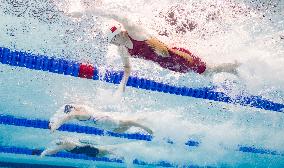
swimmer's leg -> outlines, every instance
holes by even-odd
[[[144,130],[148,133],[152,135],[153,133],[153,131],[149,128],[138,123],[131,121],[120,121],[119,125],[120,126],[112,131],[119,133],[122,133],[126,131],[131,127],[134,126],[134,127],[138,127]]]
[[[235,61],[234,63],[224,63],[220,65],[214,66],[207,66],[206,71],[205,70],[204,75],[212,75],[218,73],[225,72],[233,74],[238,75],[237,69],[241,64],[239,62]]]

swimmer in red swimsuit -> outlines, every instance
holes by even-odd
[[[125,87],[130,74],[131,68],[129,60],[129,57],[139,58],[155,62],[164,68],[175,72],[184,73],[191,72],[195,72],[199,74],[212,74],[222,72],[236,73],[236,68],[240,65],[237,63],[228,63],[217,66],[212,66],[208,65],[204,62],[198,57],[189,51],[182,48],[170,47],[160,41],[156,38],[150,35],[138,25],[134,24],[129,20],[127,15],[122,15],[121,11],[118,13],[105,11],[99,8],[95,8],[85,11],[87,14],[100,16],[112,19],[120,23],[119,24],[110,28],[108,36],[108,42],[117,46],[124,65],[124,74],[123,78],[119,87],[118,93],[125,91]],[[82,16],[82,13],[72,13],[68,14],[74,17],[78,17]]]

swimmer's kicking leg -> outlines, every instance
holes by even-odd
[[[235,61],[234,63],[224,63],[220,65],[212,66],[207,66],[206,71],[205,70],[204,75],[212,75],[218,73],[225,72],[233,74],[238,75],[237,69],[241,64],[239,62]]]
[[[56,114],[52,117],[50,121],[49,128],[53,131],[54,131],[60,127],[63,123],[73,119],[76,119],[82,121],[92,121],[95,126],[105,128],[108,130],[119,133],[122,133],[126,131],[131,127],[138,127],[144,130],[149,134],[153,134],[153,131],[149,128],[138,123],[134,121],[126,119],[119,119],[107,113],[96,111],[88,107],[81,105],[68,104],[63,107],[61,107]],[[58,115],[58,112],[60,112],[64,114],[62,115]]]
[[[147,127],[144,126],[138,123],[131,121],[120,121],[120,126],[112,131],[115,131],[113,132],[121,133],[125,132],[131,127],[137,127],[141,128],[147,132],[148,133],[152,135],[153,133],[153,131]]]

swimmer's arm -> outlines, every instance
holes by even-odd
[[[120,56],[121,56],[124,68],[124,72],[123,79],[122,79],[118,90],[118,94],[124,92],[125,90],[126,85],[131,72],[131,67],[129,59],[129,54],[126,47],[119,47],[119,51],[118,49]]]
[[[95,15],[107,18],[116,20],[118,22],[123,25],[123,26],[127,31],[130,36],[135,39],[141,41],[146,40],[152,36],[145,30],[141,27],[129,20],[128,16],[125,14],[121,14],[124,12],[122,11],[109,11],[103,10],[99,8],[96,7],[94,8],[87,9],[83,12],[75,12],[67,13],[67,16],[72,16],[70,17],[78,18],[82,17],[84,13],[87,15]]]
[[[52,155],[58,153],[60,151],[64,150],[66,149],[62,146],[55,146],[57,147],[50,149],[52,148],[48,148],[43,151],[40,156],[41,157],[43,157],[47,155]]]
[[[104,3],[100,0],[97,0],[97,1],[96,5],[92,7],[88,7],[85,11],[86,14],[89,15],[96,15],[111,19],[113,19],[121,23],[128,32],[130,27],[131,30],[133,27],[137,27],[136,24],[135,24],[128,19],[128,15],[123,12],[125,11],[129,11],[129,10],[126,6],[122,6],[118,7],[118,9],[114,11],[115,10],[110,11],[109,9],[104,9],[104,10],[100,7],[105,6],[109,5],[107,4],[102,4]]]
[[[52,155],[64,150],[68,151],[74,149],[76,146],[76,144],[75,144],[71,143],[73,144],[68,144],[58,145],[52,148],[48,148],[41,153],[40,157],[43,157],[47,155]]]
[[[111,19],[113,19],[119,22],[120,23],[127,29],[127,27],[132,27],[135,25],[127,18],[129,17],[125,14],[121,14],[124,12],[120,11],[110,11],[112,12],[104,10],[103,10],[99,8],[91,8],[93,9],[88,9],[84,12],[88,15],[95,15]]]
[[[99,8],[91,8],[93,9],[88,9],[84,12],[88,15],[94,15],[101,16],[107,18],[116,20],[118,22],[123,25],[123,26],[127,31],[129,35],[133,38],[137,40],[145,40],[152,36],[151,35],[147,33],[147,31],[141,28],[143,27],[139,26],[138,26],[128,18],[128,15],[124,14],[123,15],[123,11],[106,11]]]

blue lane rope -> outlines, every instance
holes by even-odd
[[[6,161],[4,162],[0,161],[0,167],[13,168],[76,168],[78,167],[64,166],[60,165],[60,166],[45,164],[39,164],[23,163],[8,162]]]
[[[49,156],[52,157],[63,158],[76,159],[92,161],[98,161],[110,163],[114,163],[123,164],[124,162],[123,160],[119,159],[112,158],[112,159],[105,157],[95,158],[97,157],[90,157],[86,155],[82,154],[75,154],[67,152],[57,152],[59,153]],[[33,154],[34,149],[25,148],[21,147],[11,146],[0,146],[0,153],[20,154],[29,155],[36,155],[38,156],[40,154]],[[133,159],[133,164],[141,166],[164,167],[178,167],[178,165],[173,164],[166,161],[160,161],[156,163],[148,163],[137,159]],[[194,165],[191,165],[187,166],[181,166],[184,168],[201,168],[200,166]],[[202,166],[202,168],[213,168],[215,167],[209,166]],[[35,149],[38,150],[36,151],[41,153],[44,150]]]
[[[120,138],[124,138],[132,140],[152,141],[153,137],[149,135],[145,135],[137,133],[136,134],[116,133],[109,131],[104,131],[104,130],[93,127],[83,126],[72,124],[64,124],[57,130],[63,131],[81,133],[94,135],[103,136],[110,136]],[[0,124],[7,125],[19,126],[24,127],[29,127],[43,129],[49,129],[48,126],[49,121],[34,119],[33,121],[32,119],[18,118],[12,116],[4,115],[0,115]],[[239,145],[237,151],[248,153],[263,154],[275,155],[280,156],[284,156],[284,153],[272,150],[260,148],[255,148],[257,147],[251,146]],[[197,147],[199,146],[201,142],[196,141],[192,140],[187,140],[189,141],[184,144],[191,147]],[[174,143],[170,141],[169,141],[169,143]]]
[[[228,103],[238,104],[244,106],[248,106],[267,110],[279,112],[283,112],[284,104],[276,103],[266,99],[264,99],[260,96],[252,96],[248,97],[240,96],[234,100],[223,93],[219,92],[215,92],[207,88],[197,88],[181,87],[173,86],[147,79],[136,77],[130,76],[127,85],[136,88],[154,91],[172,94],[191,97],[196,98],[208,99],[209,100]],[[55,73],[79,77],[80,63],[72,61],[61,59],[50,58],[46,56],[37,55],[30,53],[19,51],[13,51],[7,48],[0,48],[0,63],[10,65],[12,66],[25,67],[30,69],[46,71],[50,72]],[[94,71],[90,77],[94,80],[101,80],[110,83],[119,84],[123,76],[123,72],[111,71],[107,71],[104,78],[100,77],[99,71],[97,67],[93,67]]]

